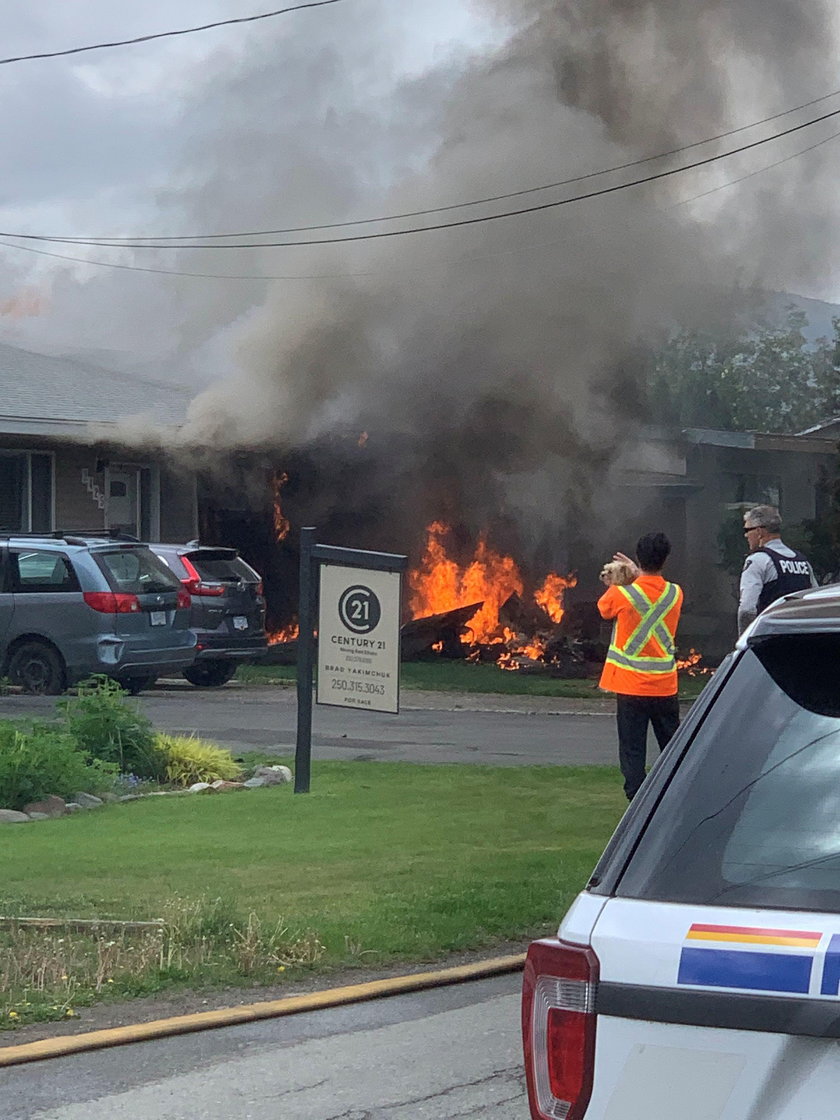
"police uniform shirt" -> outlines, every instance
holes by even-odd
[[[771,557],[764,552],[756,551],[749,554],[746,558],[740,581],[739,618],[745,616],[755,616],[758,612],[758,602],[763,586],[777,578],[776,568]],[[782,558],[792,558],[797,554],[782,542],[781,538],[773,538],[762,547],[774,551]],[[811,587],[817,587],[818,583],[809,564]]]

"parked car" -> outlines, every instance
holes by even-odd
[[[191,596],[191,627],[197,635],[196,658],[194,664],[183,670],[183,676],[194,685],[202,687],[217,687],[226,683],[234,674],[239,664],[260,658],[267,650],[263,588],[261,576],[231,548],[203,546],[191,541],[187,545],[153,544],[149,546],[161,560],[165,562]]]
[[[70,535],[0,535],[0,674],[31,693],[56,694],[91,674],[107,674],[135,693],[152,683],[157,676],[183,670],[194,662],[196,639],[189,626],[191,599],[174,575],[147,547],[139,543]]]
[[[534,1120],[632,1120],[793,1120],[837,1117],[840,1040],[840,588],[834,586],[788,596],[760,614],[701,695],[632,803],[583,891],[560,924],[557,937],[534,942],[529,951],[523,986],[522,1023],[531,1114]]]

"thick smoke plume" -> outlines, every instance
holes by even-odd
[[[829,147],[697,203],[685,202],[828,135],[813,131],[686,175],[536,214],[453,230],[314,249],[254,250],[248,264],[275,272],[323,275],[324,280],[276,284],[235,310],[219,311],[225,327],[210,350],[225,375],[194,400],[183,436],[185,447],[275,449],[278,460],[308,447],[333,447],[328,470],[355,469],[356,435],[371,434],[365,450],[383,469],[358,472],[365,491],[343,496],[366,518],[407,539],[427,518],[449,516],[475,531],[493,521],[524,547],[562,536],[570,504],[596,523],[611,512],[599,495],[616,456],[644,421],[637,388],[647,349],[674,327],[721,322],[732,310],[735,289],[794,288],[828,275],[822,247],[837,218]],[[305,37],[262,43],[234,81],[225,83],[193,167],[202,181],[201,205],[186,201],[201,219],[229,228],[231,212],[248,222],[290,224],[412,210],[535,186],[680,147],[785,109],[831,89],[835,49],[830,0],[488,0],[481,6],[497,25],[493,49],[456,67],[450,63],[392,89],[376,78],[388,40],[373,44],[376,4],[336,10],[335,46],[313,54]],[[714,145],[597,180],[439,216],[444,221],[547,201],[698,158],[807,118],[806,112]],[[314,91],[314,104],[302,105],[301,87]],[[324,467],[320,484],[328,491],[334,479]],[[439,220],[409,219],[397,227]]]

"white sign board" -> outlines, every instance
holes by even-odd
[[[316,702],[320,704],[395,713],[399,711],[400,625],[401,607],[401,574],[327,564],[321,564],[320,581]]]

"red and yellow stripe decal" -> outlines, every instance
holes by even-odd
[[[686,935],[688,940],[697,941],[736,943],[755,945],[771,945],[802,948],[816,949],[823,935],[818,932],[701,924],[693,924]]]

